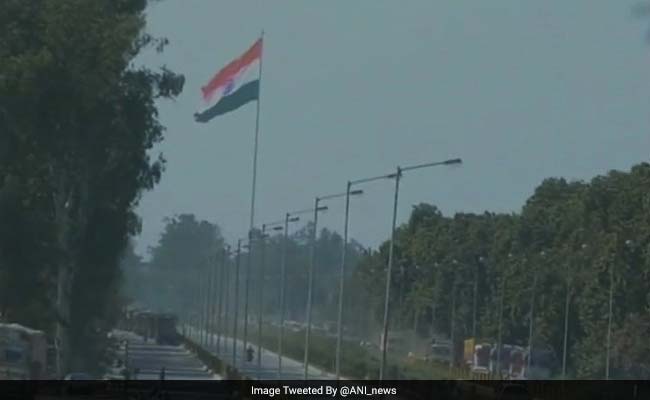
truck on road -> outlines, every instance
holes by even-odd
[[[139,334],[147,340],[152,339],[157,343],[163,345],[171,345],[175,346],[180,344],[180,336],[177,330],[177,319],[175,315],[168,313],[158,313],[147,311],[139,311],[131,314],[129,324],[135,333]]]

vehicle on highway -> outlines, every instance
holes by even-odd
[[[490,372],[490,355],[493,348],[492,344],[486,341],[478,341],[474,338],[469,338],[464,341],[464,351],[463,356],[465,364],[473,374],[485,374]]]
[[[176,346],[180,344],[180,337],[177,330],[177,319],[174,315],[170,314],[160,314],[155,316],[156,320],[156,332],[155,339],[158,344],[165,345],[169,345]]]
[[[157,313],[149,311],[138,311],[133,313],[128,317],[132,319],[128,324],[133,327],[135,333],[146,339],[144,340],[153,339],[157,344],[164,345],[169,345],[176,346],[180,344],[180,336],[177,329],[177,317],[169,313]]]
[[[452,360],[451,344],[447,343],[436,343],[431,346],[431,352],[429,356],[430,360],[439,362],[444,363],[450,363]]]
[[[29,380],[36,379],[38,380],[47,379],[47,356],[48,348],[46,335],[42,331],[34,330],[18,324],[12,323],[0,323],[0,379],[5,380]]]
[[[359,342],[360,347],[366,348],[368,349],[379,350],[379,346],[375,343],[370,341],[364,340],[363,340]]]
[[[299,332],[304,329],[304,324],[294,321],[286,321],[285,323],[285,327],[289,330],[293,332]]]
[[[549,379],[558,365],[556,354],[551,347],[533,347],[532,356],[528,348],[520,345],[502,344],[500,350],[497,343],[486,341],[479,343],[473,338],[464,340],[464,356],[465,364],[472,373],[490,373],[511,380],[542,379]]]
[[[549,346],[544,347],[533,347],[532,352],[528,351],[526,355],[526,367],[524,373],[525,379],[550,379],[554,371],[558,369],[559,363],[556,352]]]

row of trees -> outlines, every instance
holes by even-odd
[[[198,294],[205,295],[210,288],[206,287],[211,277],[217,285],[219,277],[226,279],[226,271],[222,272],[224,240],[217,225],[204,221],[200,221],[192,214],[182,214],[165,220],[166,226],[157,245],[150,249],[151,260],[145,263],[131,251],[124,261],[124,269],[127,273],[127,294],[144,306],[160,312],[172,312],[185,317],[189,309],[198,312],[197,304],[202,304]],[[269,324],[279,318],[281,276],[281,262],[284,243],[283,233],[269,237],[262,243],[259,232],[255,230],[252,257],[249,261],[249,248],[242,245],[238,265],[235,245],[225,260],[225,265],[228,269],[224,295],[229,297],[229,311],[234,305],[234,291],[237,263],[240,275],[239,306],[244,304],[246,272],[250,270],[249,289],[249,311],[251,316],[257,315],[259,308],[259,293],[263,292],[264,316]],[[342,246],[342,236],[327,229],[322,229],[317,237],[314,285],[314,320],[319,323],[336,321],[337,313],[340,261]],[[302,321],[305,317],[307,296],[310,235],[313,225],[310,223],[288,236],[286,244],[286,316],[288,320]],[[345,309],[347,319],[357,327],[365,329],[372,325],[372,320],[357,317],[365,314],[365,305],[355,301],[356,289],[350,288],[347,303],[356,305]],[[354,241],[348,247],[350,263],[353,267],[366,251]],[[264,288],[260,286],[260,268],[264,257]],[[350,268],[347,279],[352,279],[354,269]]]
[[[476,214],[460,213],[450,217],[444,216],[435,206],[424,204],[414,207],[409,222],[398,229],[395,251],[397,261],[393,281],[398,289],[392,292],[392,329],[414,327],[421,335],[430,337],[431,333],[449,336],[452,330],[452,303],[455,299],[454,337],[460,339],[475,336],[496,341],[502,292],[503,316],[502,329],[503,343],[527,345],[533,304],[533,345],[551,345],[561,358],[564,342],[565,312],[568,303],[568,365],[573,376],[584,378],[603,378],[605,369],[610,287],[612,291],[612,376],[645,379],[650,378],[650,345],[645,339],[650,329],[650,165],[643,163],[633,167],[630,172],[613,171],[588,182],[547,179],[538,187],[520,212],[515,214]],[[374,316],[380,321],[389,243],[384,243],[378,251],[362,260],[357,272],[359,281],[366,283],[367,304],[374,304]]]
[[[163,128],[158,121],[155,99],[176,97],[182,89],[184,79],[165,69],[158,71],[135,67],[132,60],[144,49],[153,46],[161,51],[167,40],[150,37],[144,30],[147,0],[30,0],[3,0],[0,13],[0,222],[0,310],[2,319],[45,330],[51,338],[55,336],[61,370],[95,368],[104,347],[103,339],[115,316],[120,282],[119,260],[130,236],[139,232],[139,221],[134,211],[142,191],[152,188],[160,178],[164,163],[162,158],[152,159],[148,151],[162,139]]]

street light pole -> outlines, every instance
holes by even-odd
[[[432,310],[431,317],[431,331],[432,339],[435,339],[436,333],[436,323],[437,325],[436,316],[437,302],[436,289],[438,276],[438,272],[439,264],[436,262],[434,262],[433,280],[432,291],[432,302],[431,306]]]
[[[258,334],[257,357],[257,375],[258,381],[261,377],[262,339],[263,317],[264,296],[263,292],[265,275],[265,254],[266,238],[265,233],[267,225],[263,224],[260,239],[260,256],[258,292]]]
[[[385,374],[387,355],[390,299],[390,292],[392,277],[392,271],[394,260],[394,245],[396,233],[396,223],[400,181],[403,172],[413,170],[444,165],[453,165],[462,163],[462,159],[452,159],[441,162],[435,162],[411,166],[403,168],[398,166],[395,173],[384,176],[384,178],[395,178],[395,188],[392,220],[391,237],[389,247],[389,254],[386,281],[383,328],[382,343],[382,353],[379,379],[383,380]]]
[[[237,339],[238,311],[239,293],[240,267],[241,247],[242,239],[239,239],[237,243],[235,273],[234,303],[233,329],[232,346],[233,344],[232,353],[232,367],[236,369]]]
[[[285,309],[285,295],[286,273],[286,256],[288,236],[288,227],[290,214],[288,212],[285,216],[284,229],[284,233],[281,257],[281,271],[280,294],[280,313],[279,330],[280,330],[278,346],[278,379],[282,379],[282,362],[283,340],[284,329]]]
[[[452,371],[454,366],[455,360],[455,323],[456,315],[455,317],[456,305],[457,277],[457,267],[458,263],[456,259],[452,260],[453,268],[453,279],[451,291],[452,291],[451,317],[450,324],[450,341],[451,341],[449,369],[449,378],[452,379]]]
[[[395,174],[389,174],[380,176],[352,181],[347,182],[345,195],[346,199],[344,229],[344,236],[342,246],[342,251],[340,267],[339,295],[338,302],[337,333],[336,348],[335,359],[336,357],[335,367],[336,379],[340,380],[341,348],[343,329],[343,313],[344,293],[345,273],[347,257],[348,232],[349,224],[349,216],[350,196],[355,193],[350,190],[353,185],[375,181],[393,178]]]
[[[228,345],[227,337],[229,324],[230,300],[230,292],[231,282],[230,271],[230,267],[232,263],[230,259],[230,246],[227,251],[228,256],[225,258],[224,269],[224,280],[225,284],[224,289],[224,312],[222,329],[224,337],[224,352],[227,352]]]
[[[313,288],[313,282],[317,234],[318,212],[326,210],[328,208],[319,206],[321,200],[331,199],[346,196],[349,201],[349,196],[363,194],[361,190],[349,192],[319,197],[315,197],[313,228],[311,234],[310,259],[308,277],[308,289],[306,313],[307,318],[307,322],[305,339],[304,362],[304,379],[308,380],[309,353],[311,329],[312,325]]]
[[[615,266],[615,258],[612,254],[611,261],[609,267],[609,287],[609,308],[608,317],[607,340],[606,365],[606,380],[610,380],[611,346],[612,327],[613,319],[613,298],[615,282],[614,270]],[[630,250],[633,245],[633,240],[626,240],[624,243],[626,247],[625,251]]]
[[[264,300],[264,293],[263,295],[265,280],[266,256],[266,238],[269,236],[265,233],[267,228],[273,226],[273,230],[277,231],[283,229],[282,226],[276,226],[280,223],[274,223],[270,224],[263,224],[260,240],[260,257],[258,297],[258,334],[257,357],[257,370],[258,380],[261,376],[262,343],[263,318]]]
[[[335,370],[336,380],[340,380],[340,359],[341,351],[342,331],[343,309],[344,290],[345,274],[345,270],[347,250],[348,235],[349,215],[350,195],[352,182],[348,180],[346,187],[345,221],[344,224],[344,236],[342,246],[342,254],[340,267],[339,288],[338,310],[337,323],[337,335],[335,355]]]
[[[476,274],[474,278],[473,296],[472,317],[472,337],[476,339],[477,331],[477,310],[478,288],[478,283],[480,274],[480,270],[479,266],[485,261],[484,257],[480,256],[476,265]]]
[[[527,370],[531,371],[532,362],[533,354],[533,338],[534,318],[535,302],[537,281],[538,279],[538,273],[537,268],[534,268],[533,275],[534,273],[533,282],[531,300],[530,310],[529,331],[528,345],[529,349]],[[546,255],[545,251],[541,251],[540,254],[543,259]]]
[[[569,311],[571,285],[569,269],[571,267],[567,266],[566,283],[565,309],[564,318],[564,330],[563,345],[562,368],[562,379],[565,380],[566,378],[566,367],[567,353],[568,333]]]
[[[196,272],[196,281],[195,292],[192,297],[193,306],[193,310],[191,314],[192,336],[193,340],[198,343],[199,339],[198,338],[200,322],[200,307],[201,275],[201,271],[199,266]]]
[[[254,247],[254,242],[252,239],[253,232],[252,227],[249,231],[249,236],[248,241],[249,245],[248,252],[246,260],[246,272],[244,302],[244,315],[243,338],[243,348],[245,352],[247,350],[248,330],[248,316],[250,277],[250,272],[252,260],[253,251]]]
[[[505,291],[506,285],[506,276],[505,272],[501,278],[499,306],[498,325],[497,355],[497,371],[501,371],[501,360],[502,338],[503,314],[504,302]],[[513,257],[512,253],[508,253],[508,263],[511,264]]]
[[[497,357],[497,370],[500,374],[501,368],[501,359],[502,339],[502,335],[503,315],[505,287],[506,278],[504,275],[502,278],[501,286],[499,303],[498,330]]]
[[[203,291],[201,296],[202,306],[202,312],[201,337],[201,344],[204,348],[206,346],[207,338],[207,321],[208,313],[207,308],[209,293],[209,265],[204,266],[204,272],[202,277],[203,281]]]
[[[281,306],[279,325],[278,356],[278,379],[281,379],[282,375],[282,358],[283,350],[284,328],[286,309],[286,292],[285,288],[286,284],[286,264],[288,241],[288,232],[289,222],[294,222],[299,220],[299,217],[291,217],[292,213],[286,213],[284,221],[284,233],[281,258],[281,271],[280,294],[280,308]]]
[[[200,275],[201,282],[200,280],[199,303],[199,333],[199,344],[202,345],[204,344],[205,330],[205,321],[206,313],[205,309],[206,295],[207,290],[206,285],[207,281],[206,276],[207,268],[204,267],[202,272]]]
[[[210,287],[210,271],[209,258],[205,267],[204,286],[203,299],[203,325],[202,329],[203,337],[203,343],[204,348],[207,347],[209,335],[208,336],[209,314],[209,309]]]
[[[196,270],[196,281],[191,285],[193,291],[191,295],[191,310],[188,317],[189,321],[190,328],[190,337],[193,341],[197,341],[196,335],[198,331],[198,311],[200,302],[199,301],[200,277],[200,270]]]
[[[206,324],[207,328],[207,333],[206,346],[211,347],[214,343],[214,311],[215,305],[214,298],[216,290],[215,286],[216,272],[216,265],[217,261],[215,256],[212,263],[211,261],[209,268],[210,272],[209,274],[208,293],[207,320]]]
[[[379,380],[383,380],[385,375],[386,361],[387,354],[389,314],[390,294],[394,253],[394,245],[396,230],[396,222],[398,205],[399,187],[402,171],[398,165],[395,177],[395,185],[393,211],[391,231],[386,279],[384,314],[384,319],[382,335],[382,354],[381,359]]]
[[[219,270],[218,293],[217,328],[216,349],[217,355],[220,354],[221,344],[221,338],[222,334],[223,324],[222,316],[223,306],[224,274],[226,268],[227,248],[223,246],[221,253],[221,261]]]
[[[315,257],[315,251],[317,235],[317,228],[319,205],[320,200],[317,196],[315,200],[313,222],[313,228],[311,234],[310,259],[308,275],[307,309],[306,316],[307,322],[305,339],[304,360],[304,380],[308,380],[309,358],[309,351],[311,328],[311,320],[313,288],[313,280]]]
[[[208,306],[209,290],[209,279],[210,271],[209,264],[204,267],[203,285],[203,289],[201,301],[202,301],[202,315],[201,338],[201,343],[205,348],[207,340],[207,330]]]
[[[606,352],[606,374],[605,379],[609,381],[610,375],[610,362],[611,340],[612,323],[613,309],[613,289],[614,285],[613,268],[613,258],[610,263],[609,270],[609,291],[608,320]]]
[[[571,266],[567,264],[566,285],[566,290],[564,324],[563,353],[562,360],[562,380],[566,379],[567,359],[568,336],[569,316],[570,300],[572,288],[571,270],[570,272]],[[584,252],[587,247],[587,244],[582,244],[580,249]]]

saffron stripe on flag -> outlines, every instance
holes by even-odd
[[[202,88],[203,95],[205,100],[208,101],[216,89],[226,84],[231,78],[239,73],[241,69],[246,67],[261,57],[262,51],[262,38],[260,38],[241,56],[237,59],[232,61],[228,65],[218,72],[208,84]]]

